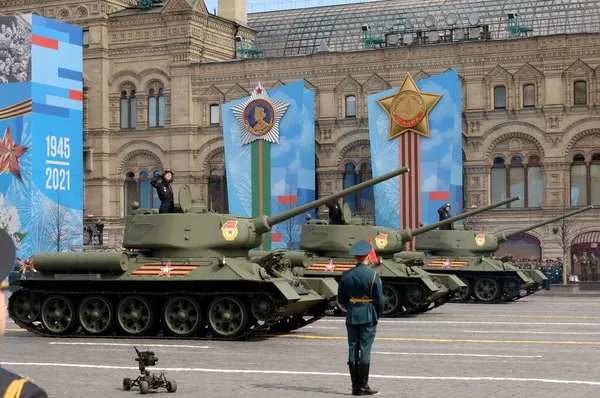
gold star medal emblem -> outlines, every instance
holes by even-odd
[[[407,131],[411,131],[429,138],[430,134],[428,116],[429,113],[440,99],[443,95],[430,93],[421,92],[408,72],[397,93],[377,100],[380,105],[390,117],[388,141],[402,134]]]

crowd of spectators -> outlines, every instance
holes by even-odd
[[[537,269],[541,271],[549,279],[551,284],[562,283],[563,277],[563,262],[561,258],[557,258],[555,259],[548,259],[544,260],[532,259],[523,259],[513,260],[512,263],[515,267],[522,269]]]

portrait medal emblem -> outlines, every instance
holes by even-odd
[[[397,92],[391,95],[378,99],[377,102],[390,117],[389,124],[388,141],[408,131],[410,131],[428,138],[430,137],[429,121],[428,116],[432,110],[441,98],[442,94],[427,93],[420,90],[408,72]]]
[[[259,139],[269,142],[279,144],[279,123],[290,104],[271,98],[265,89],[259,83],[249,98],[241,103],[231,108],[239,124],[241,132],[241,142],[243,146]]]

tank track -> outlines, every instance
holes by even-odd
[[[33,321],[40,323],[36,325],[21,321],[14,313],[10,302],[20,290],[39,294],[43,296],[54,295],[63,295],[69,298],[75,295],[117,295],[166,296],[173,295],[173,292],[144,292],[140,291],[132,292],[110,292],[97,290],[81,292],[65,291],[54,291],[50,292],[39,289],[18,289],[9,299],[9,317],[20,327],[38,336],[56,338],[77,338],[96,339],[100,338],[123,339],[183,340],[204,340],[225,341],[240,340],[259,335],[270,330],[272,327],[287,332],[303,327],[317,321],[326,315],[327,310],[331,305],[331,301],[325,302],[311,319],[304,320],[300,314],[302,321],[292,322],[285,322],[291,317],[283,317],[287,300],[280,298],[274,298],[269,292],[238,292],[219,292],[218,296],[247,296],[261,294],[271,297],[275,304],[273,314],[270,320],[260,324],[258,320],[244,332],[237,336],[232,337],[216,336],[211,335],[208,327],[206,336],[172,336],[159,329],[161,333],[156,333],[149,335],[135,335],[119,334],[113,329],[110,333],[102,334],[93,334],[85,333],[79,325],[74,332],[67,334],[56,334],[45,330],[43,325],[39,320]],[[178,291],[176,295],[188,295],[193,297],[202,296],[213,296],[213,293],[201,293],[193,291]],[[154,319],[156,326],[159,320]]]
[[[469,285],[468,297],[460,299],[454,297],[449,301],[453,303],[474,304],[492,304],[515,301],[527,295],[521,295],[521,287],[517,291],[510,292],[506,291],[504,285],[508,279],[516,279],[513,275],[508,276],[488,275],[483,274],[478,276],[470,275],[458,276]],[[484,279],[492,279],[496,281],[499,292],[496,293],[494,297],[484,301],[478,298],[473,291],[473,287],[477,281]]]

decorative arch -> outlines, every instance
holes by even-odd
[[[216,157],[222,154],[224,155],[224,147],[219,147],[212,150],[212,151],[208,153],[205,159],[205,169],[210,175],[210,166],[215,164],[211,162],[216,158],[214,157]],[[226,168],[225,167],[225,160],[223,157],[223,164],[222,169]]]
[[[227,178],[224,154],[224,147],[218,147],[209,152],[205,160],[206,164],[206,170],[208,175],[207,184],[207,205],[210,209],[223,214],[228,213],[228,203]],[[218,161],[213,163],[214,159],[222,155],[222,162]],[[211,172],[216,168],[216,173]]]
[[[117,82],[124,77],[131,77],[134,81],[139,82],[143,82],[148,76],[153,75],[157,75],[163,78],[167,81],[171,81],[170,75],[165,69],[159,68],[148,68],[139,73],[139,74],[131,70],[124,70],[117,72],[111,76],[108,80],[108,85],[113,86]]]
[[[163,163],[161,159],[164,155],[165,152],[163,148],[154,142],[145,140],[135,140],[124,145],[116,151],[117,162],[118,166],[117,170],[117,174],[121,175],[123,173],[124,165],[130,160],[136,156],[141,155],[147,155],[156,158],[162,168],[163,167]],[[158,152],[161,155],[157,155]]]
[[[589,135],[599,134],[600,130],[598,126],[600,122],[600,117],[592,117],[577,121],[573,123],[564,130],[563,135],[563,140],[568,143],[565,147],[564,154],[566,156],[572,151],[573,147],[580,139],[585,137]]]
[[[544,147],[547,145],[545,140],[544,131],[540,128],[530,123],[519,121],[513,121],[509,122],[506,122],[492,128],[483,134],[483,147],[486,148],[484,156],[485,161],[489,161],[493,148],[502,141],[509,138],[520,138],[532,141],[536,146],[540,153],[540,157],[543,158],[547,149]],[[520,130],[517,132],[514,130]]]
[[[89,16],[89,12],[88,9],[84,6],[79,6],[76,10],[76,12],[75,13],[77,18],[86,18]]]
[[[495,256],[499,257],[511,254],[515,260],[524,259],[542,260],[541,240],[539,234],[532,231],[527,232],[508,239],[507,241],[500,245],[499,249],[494,254]]]
[[[57,13],[57,18],[59,21],[63,21],[68,20],[71,18],[71,15],[68,9],[64,8],[61,8]]]
[[[134,71],[128,70],[124,70],[117,72],[111,76],[108,80],[108,85],[110,86],[123,84],[121,83],[126,80],[130,80],[132,82],[139,83],[139,77]]]
[[[361,145],[369,145],[369,139],[368,130],[364,129],[359,129],[348,132],[340,137],[335,141],[336,149],[340,148],[338,154],[335,165],[339,167],[342,157],[357,144],[357,142],[361,142],[360,146]]]
[[[216,137],[203,144],[197,153],[197,159],[201,159],[199,164],[202,165],[201,172],[209,174],[211,172],[208,169],[210,163],[211,157],[218,153],[218,150],[224,150],[224,145],[222,137]]]
[[[121,175],[125,171],[130,169],[132,165],[128,164],[137,157],[144,156],[150,157],[156,161],[156,165],[161,169],[164,169],[164,166],[159,156],[158,156],[153,152],[148,150],[141,149],[135,150],[127,154],[119,163],[118,174]],[[138,164],[135,168],[140,168],[145,167],[145,165]]]
[[[154,67],[156,68],[150,68],[146,69],[139,73],[138,80],[144,84],[154,79],[158,80],[164,83],[164,81],[169,82],[172,80],[168,72],[164,69]]]

